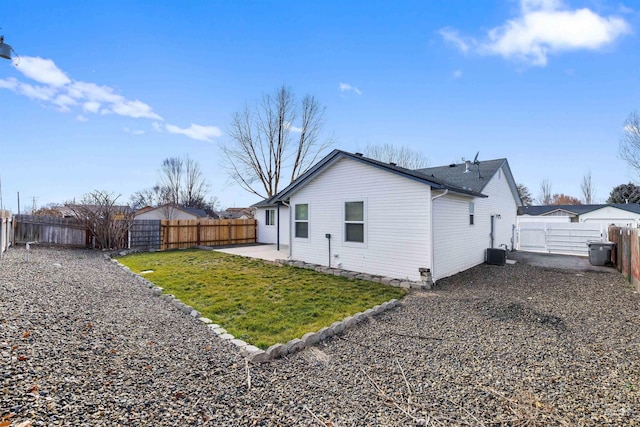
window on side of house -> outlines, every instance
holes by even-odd
[[[469,225],[474,225],[474,202],[469,202]]]
[[[267,209],[265,212],[265,224],[268,226],[274,226],[275,224],[275,216],[276,212],[275,209]]]
[[[353,202],[345,202],[344,210],[345,214],[344,220],[345,222],[345,242],[365,243],[365,225],[364,216],[365,205],[363,201],[355,201]]]
[[[295,238],[309,238],[309,208],[308,204],[296,204],[295,207]]]

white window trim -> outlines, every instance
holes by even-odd
[[[359,198],[357,199],[343,199],[342,201],[341,224],[342,234],[341,243],[342,241],[342,246],[349,247],[366,248],[368,244],[368,202],[366,198]],[[356,242],[346,241],[346,226],[347,222],[345,219],[345,211],[347,202],[363,202],[363,232],[364,242]],[[360,221],[349,221],[349,223],[360,223]]]
[[[296,203],[292,206],[292,210],[293,230],[292,235],[295,240],[301,242],[309,242],[311,239],[311,220],[310,222],[311,214],[311,204],[307,202],[302,203]],[[308,220],[296,220],[295,214],[295,210],[297,205],[306,205],[308,212]],[[300,237],[296,236],[296,222],[305,222],[308,224],[307,229],[307,237]]]

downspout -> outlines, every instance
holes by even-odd
[[[280,204],[278,203],[276,204],[277,208],[277,251],[281,250],[280,249]]]
[[[434,222],[433,217],[434,217],[433,213],[434,211],[433,207],[433,203],[435,200],[448,194],[449,190],[445,188],[445,190],[442,194],[436,195],[431,197],[431,216],[430,220],[431,226],[431,231],[430,235],[431,243],[431,271],[433,286],[437,285],[436,284],[434,268],[435,257],[434,252],[435,247],[434,242],[434,225],[433,227]]]
[[[284,201],[280,202],[285,206],[289,207],[288,208],[289,237],[289,251],[288,258],[291,259],[292,257],[292,237],[291,216],[291,205]]]

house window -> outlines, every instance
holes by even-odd
[[[356,202],[345,202],[345,241],[348,242],[364,243],[364,228],[365,224],[364,219],[364,201],[358,201]]]
[[[309,238],[309,209],[308,204],[296,204],[295,207],[295,238]]]
[[[469,225],[474,225],[474,202],[469,202]]]
[[[265,220],[265,224],[268,226],[274,226],[275,224],[275,209],[267,209],[265,213],[266,215]]]

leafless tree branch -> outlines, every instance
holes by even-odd
[[[290,180],[294,180],[308,169],[316,161],[318,156],[331,144],[331,140],[320,141],[320,132],[322,127],[324,110],[313,96],[305,96],[299,106],[291,90],[282,85],[272,94],[264,95],[260,103],[254,106],[246,105],[242,111],[234,114],[229,132],[231,141],[221,146],[225,166],[231,180],[237,183],[243,189],[262,198],[271,197],[279,191],[284,173],[290,173]],[[300,112],[300,128],[295,125]]]

